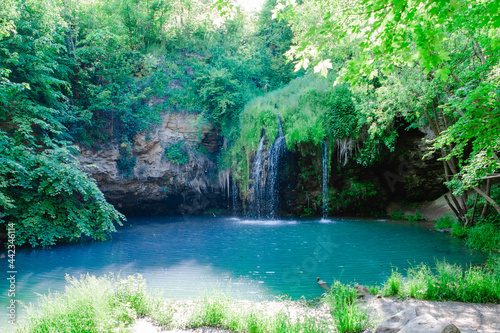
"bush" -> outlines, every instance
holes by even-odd
[[[435,226],[436,230],[440,230],[450,228],[452,227],[453,223],[457,222],[455,217],[454,217],[449,214],[445,214],[435,221],[436,222]]]
[[[415,222],[418,221],[424,221],[426,220],[425,216],[421,215],[417,208],[414,215],[410,214],[409,213],[406,217],[407,220]]]
[[[405,214],[402,210],[398,210],[391,213],[390,216],[391,218],[397,220],[401,220],[405,219]]]
[[[132,144],[129,142],[123,142],[120,146],[119,153],[119,157],[117,161],[117,169],[127,178],[131,178],[134,173],[134,169],[136,162],[136,158],[133,154],[132,148]]]
[[[500,234],[499,227],[495,224],[483,222],[467,230],[467,237],[466,244],[471,247],[476,249],[485,250],[493,250],[500,249]]]
[[[452,224],[452,235],[459,238],[463,238],[466,237],[467,233],[467,230],[462,224],[457,221]]]
[[[185,146],[184,142],[178,142],[166,147],[165,148],[164,153],[167,160],[172,163],[177,165],[181,165],[185,164],[189,162],[189,155],[186,150],[186,146]]]
[[[358,114],[355,105],[353,101],[351,92],[345,83],[341,85],[336,85],[333,90],[330,104],[331,108],[326,113],[329,131],[333,138],[345,138],[355,136],[355,132],[358,126]]]

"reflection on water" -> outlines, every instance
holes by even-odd
[[[24,303],[35,302],[38,294],[65,290],[65,275],[78,276],[87,274],[102,275],[111,273],[125,276],[138,273],[144,275],[150,289],[162,289],[165,297],[180,299],[194,299],[213,289],[222,290],[236,298],[262,300],[285,294],[295,299],[302,297],[311,298],[321,295],[322,289],[317,286],[316,276],[330,283],[336,278],[344,282],[356,282],[364,284],[375,284],[383,281],[390,275],[393,265],[403,270],[412,264],[419,263],[433,264],[437,260],[445,259],[452,263],[478,263],[485,260],[485,254],[466,249],[460,242],[440,233],[432,232],[416,225],[366,220],[325,219],[259,220],[231,218],[165,218],[132,218],[114,235],[112,241],[58,246],[41,250],[21,250],[16,253],[16,261],[18,270],[16,298]],[[3,277],[0,281],[1,316],[5,318],[8,284]],[[7,260],[2,263],[6,272]]]

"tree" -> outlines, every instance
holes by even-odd
[[[481,181],[499,169],[498,157],[500,134],[497,124],[499,110],[497,105],[498,91],[493,83],[498,63],[500,15],[498,2],[480,0],[465,2],[432,0],[400,1],[379,0],[345,1],[330,0],[306,1],[298,5],[293,1],[287,6],[281,2],[275,7],[275,14],[284,15],[289,20],[296,35],[295,44],[289,52],[289,56],[297,61],[297,68],[307,68],[311,62],[317,64],[315,70],[327,68],[330,63],[337,64],[341,74],[340,79],[374,90],[376,107],[380,109],[380,116],[376,120],[389,118],[384,114],[401,115],[417,126],[430,128],[434,136],[431,151],[441,154],[450,192],[448,196],[450,205],[460,220],[465,224],[473,223],[467,190],[472,189],[481,196],[500,214],[500,206],[480,186]],[[304,25],[304,18],[307,23],[314,15],[319,17],[313,24]],[[330,60],[332,53],[334,61],[344,54],[341,63]],[[375,88],[374,79],[381,83]]]
[[[11,1],[17,16],[6,22],[12,22],[7,30],[3,25],[3,31],[10,30],[9,34],[0,35],[0,68],[6,68],[0,87],[0,223],[14,225],[16,232],[16,244],[53,245],[57,240],[74,240],[84,235],[103,240],[115,229],[114,224],[125,218],[105,201],[95,182],[80,169],[75,158],[78,149],[70,144],[66,125],[78,117],[68,105],[69,85],[69,61],[64,44],[64,22],[54,8],[58,8],[56,3],[50,0]]]

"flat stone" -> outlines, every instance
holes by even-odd
[[[454,324],[447,322],[441,322],[437,321],[434,317],[428,314],[424,314],[426,315],[419,316],[415,318],[405,325],[398,333],[460,333],[460,331]]]
[[[418,316],[414,308],[408,308],[390,317],[383,322],[376,328],[375,333],[396,333],[400,332],[403,327]]]

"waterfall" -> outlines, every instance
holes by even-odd
[[[268,215],[271,217],[275,217],[279,203],[279,182],[278,175],[280,160],[282,156],[286,151],[286,145],[285,138],[283,132],[282,123],[279,115],[277,115],[279,126],[279,132],[278,136],[271,147],[268,154],[267,176],[266,181],[266,199]]]
[[[232,180],[232,206],[233,216],[236,216],[237,214],[237,206],[236,208],[237,200],[237,186],[236,181],[233,177]]]
[[[252,211],[257,214],[258,217],[260,217],[263,211],[264,197],[264,187],[262,183],[262,179],[263,165],[264,161],[262,157],[263,147],[265,137],[265,133],[262,133],[262,137],[259,143],[258,149],[256,155],[252,172],[253,186],[253,191],[254,199],[252,205]]]
[[[323,218],[327,218],[328,212],[328,189],[327,185],[328,181],[328,141],[325,139],[323,142],[322,168],[323,174],[323,185],[322,183],[323,189],[323,208],[322,206],[323,214]]]
[[[351,138],[340,138],[336,140],[337,160],[337,162],[340,164],[346,165],[348,160],[350,156],[352,156],[357,146],[356,141]]]

